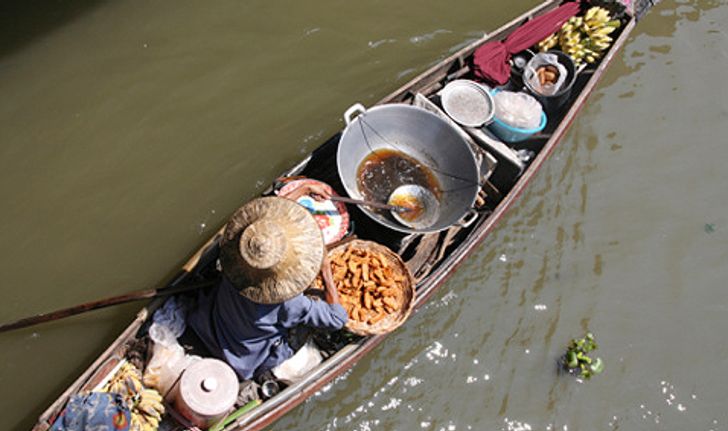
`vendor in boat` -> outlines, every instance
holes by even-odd
[[[288,331],[300,325],[327,330],[337,330],[343,328],[349,317],[339,301],[338,293],[334,285],[321,232],[314,218],[305,208],[291,200],[278,197],[265,197],[251,201],[236,211],[226,226],[221,243],[220,258],[224,274],[222,283],[208,295],[201,296],[199,305],[190,315],[188,319],[190,325],[212,353],[230,364],[241,379],[252,379],[278,366],[294,354],[287,340]],[[301,294],[311,284],[321,269],[325,286],[325,302]]]

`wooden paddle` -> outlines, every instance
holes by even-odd
[[[42,323],[56,320],[94,310],[135,301],[180,293],[208,286],[214,284],[218,280],[212,280],[200,283],[183,285],[167,288],[142,290],[94,301],[47,313],[43,313],[0,325],[0,333],[12,330],[36,325]],[[224,225],[193,255],[183,267],[183,273],[189,273],[198,265],[203,254],[216,245],[224,230]],[[353,235],[328,246],[329,249],[348,242],[357,237]]]
[[[57,320],[90,311],[135,301],[176,294],[209,286],[218,282],[218,280],[209,280],[201,283],[181,285],[173,287],[156,289],[148,289],[124,294],[90,302],[46,313],[39,314],[0,325],[0,333],[3,332],[35,325],[41,323]]]

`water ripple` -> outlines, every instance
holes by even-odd
[[[422,45],[427,43],[433,40],[439,34],[448,34],[453,32],[445,29],[438,29],[434,31],[420,35],[413,36],[409,38],[410,43],[417,45]]]
[[[398,73],[397,72],[396,79],[399,80],[405,77],[414,73],[419,69],[416,68],[408,68]]]
[[[392,44],[397,42],[397,40],[392,38],[385,38],[387,39],[382,39],[375,41],[369,41],[368,43],[368,47],[374,49],[385,44]]]
[[[304,36],[309,36],[318,32],[322,30],[321,29],[320,27],[311,27],[313,28],[308,28],[304,30]]]

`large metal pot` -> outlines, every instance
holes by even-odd
[[[357,180],[358,170],[362,161],[374,151],[385,149],[403,152],[429,168],[440,184],[442,193],[439,203],[439,217],[433,225],[424,229],[415,229],[402,225],[388,213],[378,213],[361,206],[362,211],[377,222],[397,231],[409,233],[437,232],[458,223],[465,225],[473,222],[477,215],[473,209],[479,188],[479,166],[469,145],[461,136],[456,129],[438,116],[419,107],[401,104],[380,105],[367,110],[360,104],[355,104],[344,113],[346,126],[340,140],[337,153],[338,174],[347,192],[352,198],[363,199]]]

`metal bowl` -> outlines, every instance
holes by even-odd
[[[467,80],[455,80],[447,84],[443,89],[441,93],[441,102],[444,110],[453,120],[462,125],[468,127],[480,127],[490,122],[493,118],[495,111],[493,98],[489,92],[479,84],[473,81]]]
[[[347,125],[341,137],[337,152],[337,169],[343,185],[350,197],[357,199],[363,199],[357,180],[360,165],[365,158],[377,150],[394,150],[399,151],[416,160],[430,170],[439,183],[441,191],[439,198],[439,215],[434,224],[426,228],[413,228],[403,225],[388,212],[381,213],[362,207],[362,212],[379,223],[394,230],[407,233],[424,233],[441,231],[459,222],[472,212],[479,188],[479,166],[469,145],[455,128],[445,120],[422,108],[401,104],[380,105],[367,110],[359,103],[347,110],[344,117]]]

